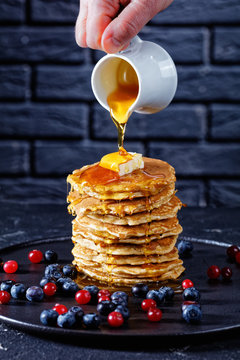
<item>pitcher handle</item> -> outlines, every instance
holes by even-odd
[[[134,50],[142,41],[142,40],[137,34],[130,42],[129,46],[124,50],[120,51],[119,54],[123,54],[130,51]]]

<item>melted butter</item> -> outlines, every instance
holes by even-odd
[[[101,162],[100,160],[99,166],[117,172],[119,172],[119,165],[127,162],[130,160],[132,160],[133,156],[126,151],[123,147],[120,147],[119,152],[116,152],[108,154],[102,157]]]

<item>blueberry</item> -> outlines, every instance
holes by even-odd
[[[100,315],[104,316],[108,316],[109,314],[110,313],[115,310],[116,306],[113,302],[107,300],[105,301],[100,302],[97,306],[97,310]]]
[[[89,291],[91,295],[91,303],[97,303],[98,297],[97,297],[99,290],[99,288],[97,286],[93,285],[87,285],[89,286],[85,286],[84,289],[85,290]]]
[[[1,257],[0,259],[0,270],[2,270],[4,263]]]
[[[63,274],[61,273],[63,272],[57,270],[52,272],[52,278],[53,276],[56,280],[57,279],[61,278]]]
[[[127,302],[126,298],[120,297],[120,296],[116,298],[111,301],[117,306],[118,305],[128,306],[128,300]]]
[[[199,306],[194,305],[190,305],[186,307],[182,313],[182,316],[185,321],[189,323],[194,323],[192,324],[198,323],[201,321],[202,317],[202,312]]]
[[[55,326],[57,322],[58,314],[55,310],[51,310],[51,309],[49,310],[43,310],[40,315],[40,320],[43,325],[51,326]]]
[[[88,313],[83,316],[83,322],[85,326],[89,329],[97,329],[99,327],[100,323],[100,318],[97,314],[93,313]]]
[[[73,328],[76,323],[76,319],[75,315],[71,312],[67,312],[67,313],[62,314],[58,316],[57,321],[58,326],[62,327],[63,328]]]
[[[10,293],[10,291],[12,287],[16,282],[13,280],[6,280],[2,282],[0,286],[0,290],[2,291],[6,291]]]
[[[47,250],[44,254],[44,258],[46,262],[51,264],[56,262],[58,259],[58,254],[53,250]]]
[[[135,284],[132,288],[131,291],[134,297],[141,298],[145,298],[147,293],[148,293],[149,289],[148,285],[147,285],[143,283],[139,283]]]
[[[61,278],[57,279],[56,284],[59,291],[63,290],[62,289],[63,284],[68,281],[69,282],[73,281],[72,280],[71,278],[67,277],[59,277]]]
[[[48,277],[52,277],[54,272],[61,272],[61,266],[58,264],[52,264],[48,265],[45,269],[45,276]]]
[[[158,306],[164,301],[165,294],[164,292],[160,292],[157,290],[151,290],[146,294],[146,298],[148,299],[152,299],[155,300]]]
[[[126,302],[128,302],[128,297],[127,293],[126,293],[122,291],[118,291],[114,292],[111,296],[111,300],[114,300],[120,297],[123,298],[125,298]]]
[[[77,276],[77,271],[74,265],[70,264],[63,266],[62,271],[64,275],[73,279]]]
[[[43,288],[44,286],[45,285],[50,282],[56,284],[56,281],[51,277],[43,277],[40,281],[39,285]]]
[[[178,250],[180,256],[186,256],[190,255],[191,251],[193,250],[193,246],[192,242],[183,240],[179,241],[179,242],[177,246]]]
[[[189,301],[194,301],[199,302],[201,296],[199,291],[196,288],[192,287],[190,288],[188,288],[184,290],[183,295],[182,295],[184,300],[186,301],[191,300]]]
[[[164,294],[165,300],[167,300],[168,301],[173,299],[174,295],[174,290],[170,287],[166,286],[162,286],[159,290],[159,292],[163,292],[165,295]]]
[[[128,320],[129,316],[130,318],[130,313],[128,308],[127,307],[122,305],[118,305],[114,311],[120,312],[122,315],[124,319],[124,320]]]
[[[25,286],[21,283],[18,283],[14,284],[11,288],[11,296],[15,299],[23,299],[25,296],[26,290]]]
[[[75,293],[79,290],[79,286],[75,282],[71,280],[72,281],[65,281],[62,286],[62,292],[67,295],[75,295]]]
[[[32,302],[38,302],[42,301],[44,297],[44,293],[42,288],[37,286],[32,286],[28,288],[26,292],[26,296],[27,300],[28,300]]]
[[[182,311],[184,311],[186,308],[187,307],[191,305],[193,305],[198,306],[201,310],[201,305],[198,303],[194,301],[184,301],[182,304],[181,309],[182,307]]]
[[[75,315],[76,321],[77,323],[81,323],[84,313],[83,309],[79,306],[74,306],[70,308],[68,312],[71,313],[73,313]]]

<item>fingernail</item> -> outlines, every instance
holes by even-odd
[[[113,37],[110,37],[104,40],[104,48],[106,52],[111,53],[115,53],[120,51],[124,48],[124,44],[121,44],[117,39]]]

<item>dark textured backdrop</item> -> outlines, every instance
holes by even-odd
[[[104,154],[116,148],[117,133],[107,112],[96,103],[90,85],[91,70],[102,53],[78,48],[74,39],[74,24],[78,11],[78,0],[0,0],[0,199],[17,200],[21,199],[27,202],[64,202],[67,189],[65,179],[67,173],[85,164],[94,162]],[[179,77],[179,86],[173,103],[161,113],[146,116],[134,114],[129,121],[126,136],[126,148],[168,161],[175,167],[178,179],[179,196],[190,206],[240,206],[240,65],[240,0],[176,0],[167,10],[155,17],[141,33],[142,38],[154,41],[164,47],[170,53],[177,65]]]

